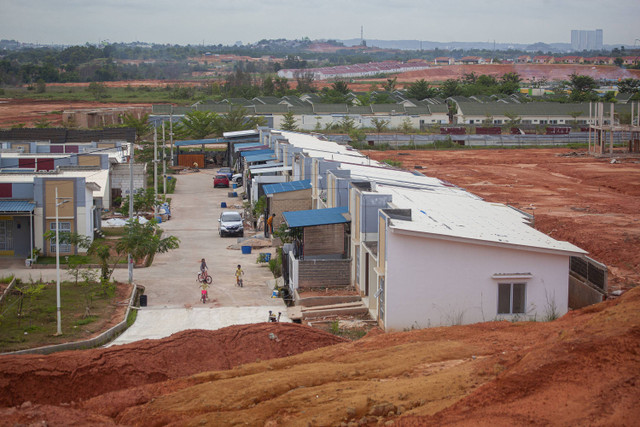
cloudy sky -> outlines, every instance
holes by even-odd
[[[232,44],[238,41],[249,43],[263,39],[308,37],[312,39],[327,38],[343,39],[358,38],[363,24],[365,39],[393,40],[408,39],[443,42],[460,41],[486,41],[502,43],[570,42],[570,29],[603,29],[604,43],[633,45],[635,40],[640,38],[640,0],[618,0],[614,3],[595,0],[308,0],[0,0],[0,39],[13,39],[24,42],[67,44],[96,43],[100,41],[119,42],[137,41],[178,44]]]

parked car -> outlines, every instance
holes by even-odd
[[[243,182],[242,174],[234,174],[231,179],[231,182],[237,184],[237,186],[242,186]]]
[[[241,214],[237,212],[233,211],[225,211],[221,213],[219,220],[219,234],[221,238],[228,235],[234,235],[242,237],[244,236],[243,220]]]
[[[227,176],[230,181],[232,177],[234,173],[234,172],[231,168],[227,167],[222,167],[224,168],[220,168],[217,172],[217,174],[223,174]]]
[[[229,186],[229,178],[224,174],[218,174],[214,176],[214,179],[213,184],[214,188],[219,187],[224,187],[228,188]]]

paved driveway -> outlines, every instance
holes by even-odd
[[[243,211],[241,198],[228,198],[229,189],[212,187],[214,170],[202,170],[197,173],[179,175],[175,192],[172,196],[172,219],[161,224],[165,236],[172,235],[180,238],[180,248],[165,254],[158,254],[150,268],[134,269],[134,282],[145,286],[148,306],[140,309],[137,322],[114,343],[123,343],[138,339],[163,337],[184,329],[215,329],[233,324],[228,322],[253,323],[266,321],[269,310],[283,312],[282,321],[288,321],[283,300],[271,298],[273,276],[265,264],[256,264],[257,252],[245,255],[239,250],[231,250],[226,248],[236,243],[236,238],[220,238],[217,230],[218,218],[222,210],[221,203],[225,202],[228,210]],[[55,269],[26,269],[22,260],[18,260],[7,268],[20,278],[54,280],[56,275]],[[202,304],[199,298],[200,290],[196,279],[202,257],[206,259],[213,282],[209,290],[210,302]],[[234,272],[239,263],[245,271],[244,288],[236,287]],[[128,269],[116,269],[114,276],[117,280],[128,281]],[[254,307],[240,310],[237,317],[229,307]],[[67,275],[62,270],[60,279],[65,280]]]

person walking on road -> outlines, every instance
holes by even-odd
[[[269,231],[269,235],[273,235],[273,222],[275,217],[275,213],[272,213],[267,220],[267,227]]]

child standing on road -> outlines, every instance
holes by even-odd
[[[236,279],[236,285],[240,287],[243,287],[243,282],[241,276],[245,275],[244,274],[244,271],[242,270],[241,265],[238,265],[235,273]]]

